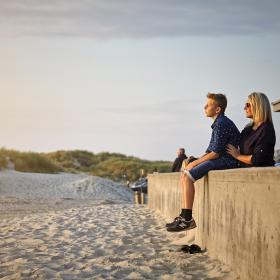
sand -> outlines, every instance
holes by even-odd
[[[1,205],[0,220],[0,279],[166,279],[237,279],[223,264],[208,257],[206,252],[199,254],[191,255],[179,251],[180,247],[172,244],[184,234],[180,233],[168,233],[165,229],[165,219],[145,206],[131,204],[133,195],[126,187],[108,180],[86,175],[61,174],[57,175],[37,174],[26,174],[13,171],[1,171],[0,176],[0,201]]]

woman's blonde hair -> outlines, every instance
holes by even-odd
[[[248,96],[248,100],[251,105],[252,112],[253,116],[253,122],[255,123],[268,122],[266,121],[273,123],[272,118],[270,103],[267,97],[264,93],[257,92],[253,92]]]

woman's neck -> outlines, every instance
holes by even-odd
[[[253,122],[253,124],[252,129],[255,130],[264,122]]]

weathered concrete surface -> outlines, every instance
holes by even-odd
[[[189,234],[195,234],[195,242],[208,250],[210,256],[215,257],[231,267],[234,272],[239,275],[241,279],[250,279],[254,280],[263,279],[275,280],[280,278],[280,168],[274,168],[258,168],[238,169],[222,171],[211,171],[208,176],[196,182],[195,186],[196,190],[194,209],[194,216],[199,228],[186,233],[186,241]],[[172,219],[180,213],[181,205],[181,191],[179,185],[180,173],[170,173],[166,174],[153,174],[148,177],[149,183],[148,204],[149,208],[157,209],[167,218]]]

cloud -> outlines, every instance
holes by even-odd
[[[51,0],[47,1],[29,0],[16,0],[10,1],[0,0],[0,36],[16,37],[21,36],[74,36],[95,38],[99,39],[104,38],[142,38],[199,35],[208,35],[212,36],[266,33],[278,33],[280,25],[280,2],[276,0],[211,0],[172,0],[93,0]]]

